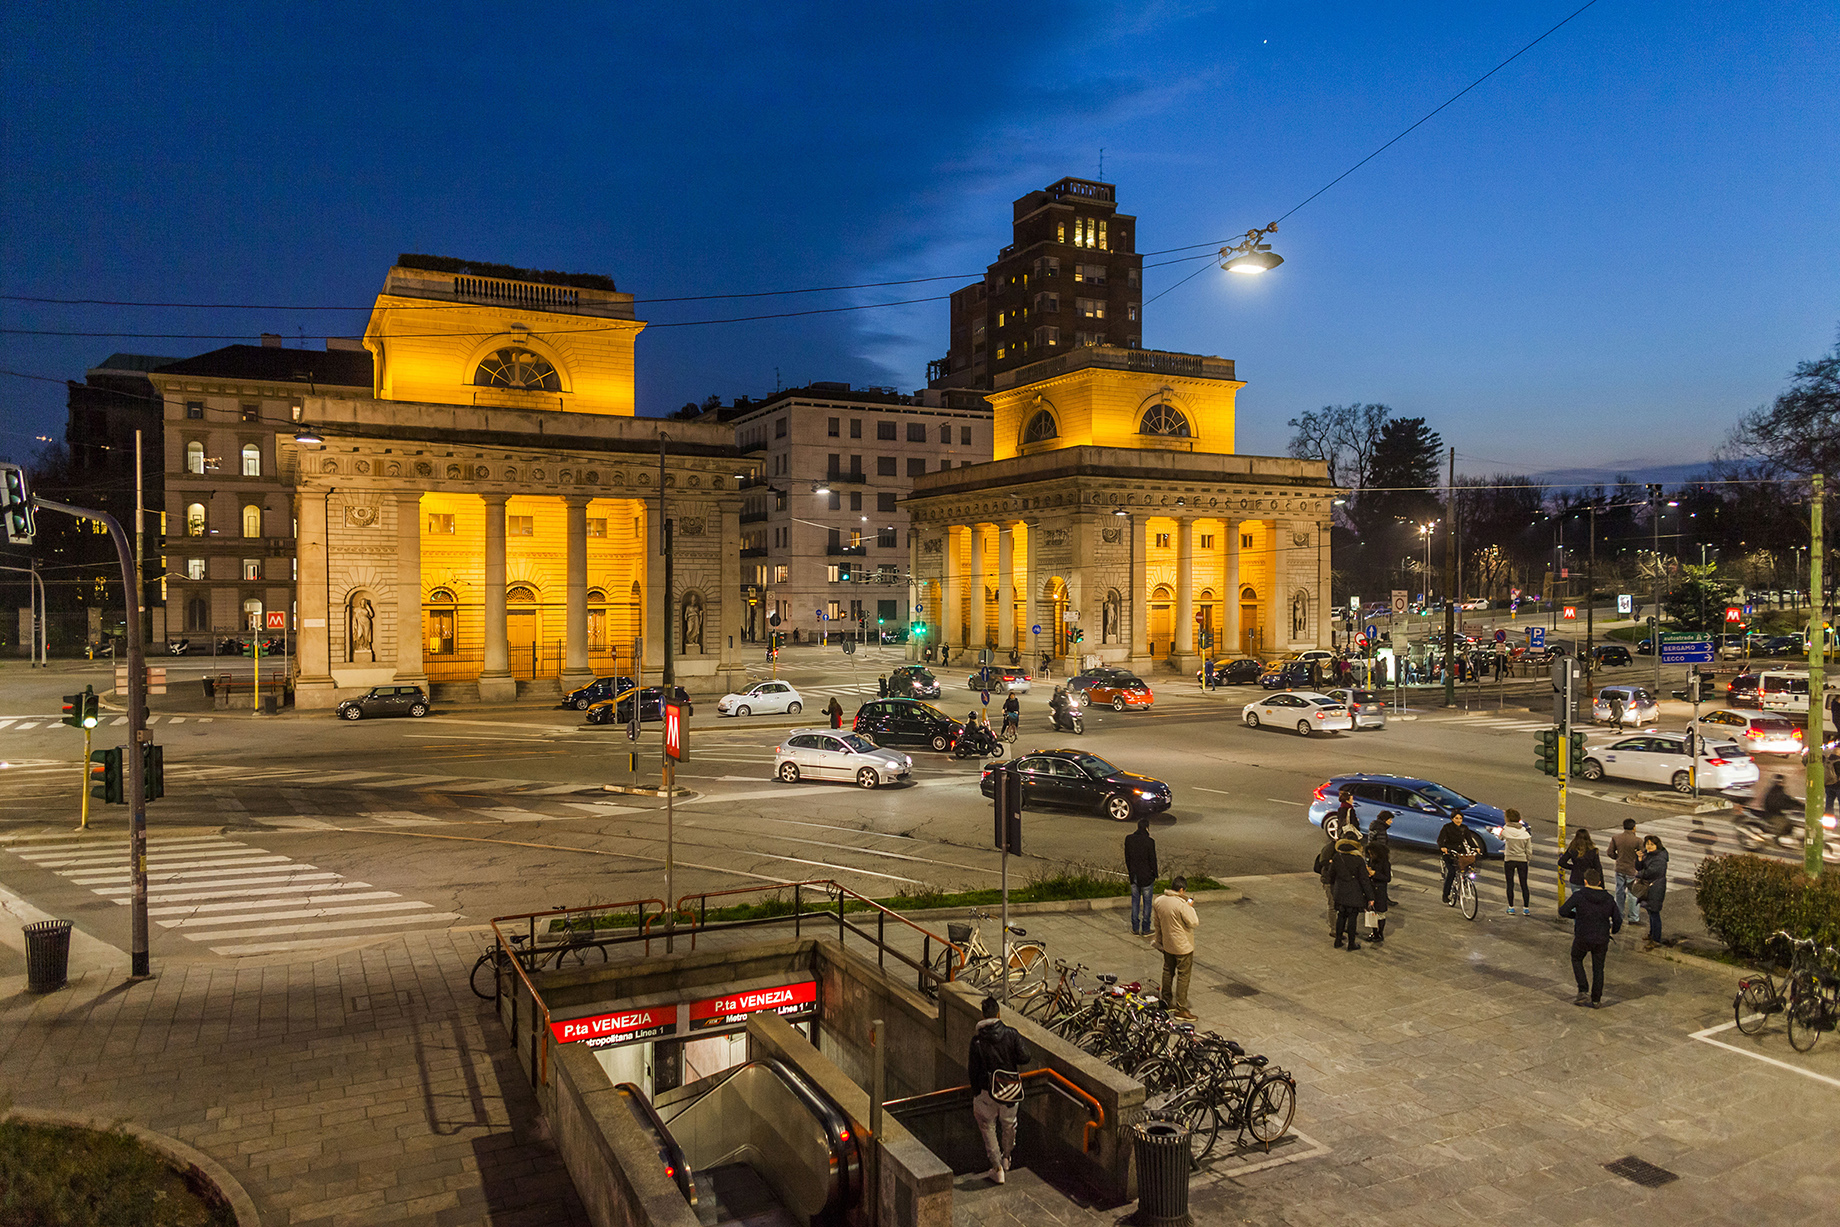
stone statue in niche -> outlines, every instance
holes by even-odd
[[[1309,598],[1306,590],[1300,589],[1293,593],[1291,604],[1291,636],[1293,640],[1305,638],[1308,630],[1308,612]]]
[[[682,650],[687,653],[692,651],[701,652],[703,644],[704,616],[704,604],[700,595],[694,592],[685,594],[682,604]]]
[[[355,663],[365,659],[374,664],[376,659],[374,644],[374,608],[370,600],[362,594],[354,594],[348,604],[348,618],[347,651],[348,661]]]
[[[1118,641],[1120,634],[1121,613],[1119,592],[1110,589],[1104,599],[1102,607],[1102,643],[1110,643]]]

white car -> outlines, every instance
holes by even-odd
[[[1683,794],[1692,791],[1693,785],[1684,733],[1647,732],[1586,745],[1581,775],[1590,780],[1612,777],[1664,784]],[[1698,764],[1698,789],[1703,792],[1715,792],[1755,783],[1759,777],[1757,765],[1732,742],[1702,742]]]
[[[912,758],[905,754],[880,748],[867,737],[846,730],[814,729],[794,730],[775,750],[775,773],[782,782],[795,783],[803,779],[852,781],[864,789],[895,783],[907,778],[912,771]]]
[[[1355,729],[1368,728],[1384,729],[1387,725],[1386,700],[1380,692],[1363,689],[1337,688],[1327,692],[1328,697],[1344,705],[1349,709]]]
[[[1688,729],[1712,741],[1733,740],[1748,754],[1771,753],[1800,754],[1803,743],[1803,730],[1786,717],[1721,709],[1707,713],[1688,725]]]
[[[1308,736],[1314,733],[1352,730],[1355,724],[1348,707],[1325,694],[1305,691],[1281,691],[1247,704],[1242,713],[1244,723],[1252,729],[1267,725],[1296,731],[1299,735]]]
[[[1595,721],[1608,723],[1618,719],[1611,700],[1619,701],[1622,707],[1618,728],[1626,725],[1639,727],[1653,723],[1659,716],[1658,704],[1645,689],[1635,686],[1618,685],[1602,687],[1593,704],[1593,717]]]
[[[743,692],[727,694],[715,705],[718,716],[746,716],[757,713],[777,713],[798,714],[802,709],[802,698],[795,689],[783,681],[771,680],[757,683]]]

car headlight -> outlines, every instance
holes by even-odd
[[[1147,800],[1153,800],[1156,796],[1155,792],[1143,790],[1135,790],[1138,797]]]

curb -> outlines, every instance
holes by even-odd
[[[176,1139],[125,1120],[108,1123],[79,1113],[34,1109],[14,1106],[5,1115],[33,1124],[79,1127],[99,1132],[119,1128],[163,1156],[181,1173],[190,1174],[217,1189],[234,1213],[239,1227],[261,1227],[261,1218],[251,1197],[231,1173],[211,1157]]]

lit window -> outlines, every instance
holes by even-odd
[[[1139,429],[1139,434],[1185,438],[1190,436],[1190,428],[1187,419],[1181,412],[1166,402],[1160,401],[1144,413]]]
[[[774,583],[789,583],[789,566],[783,564],[777,565],[773,568]]]
[[[1043,326],[1035,329],[1034,342],[1037,347],[1050,348],[1059,345],[1059,328],[1054,326]]]
[[[204,416],[204,404],[200,401],[186,401],[185,406],[185,415],[188,420],[202,420]]]
[[[206,563],[204,558],[187,558],[186,563],[186,579],[200,582],[206,578]]]
[[[997,359],[1001,360],[1005,358],[1007,354],[1007,347],[999,346],[996,352]]]
[[[251,559],[247,558],[242,560],[242,578],[247,581],[262,580],[262,561],[258,559]]]
[[[451,535],[455,533],[455,516],[451,513],[429,513],[427,517],[427,532],[432,535]]]
[[[1106,312],[1105,300],[1081,298],[1076,300],[1077,314],[1083,318],[1098,319],[1104,319]]]
[[[242,511],[242,535],[246,538],[260,537],[262,533],[262,510],[260,506],[251,504],[244,507]]]
[[[1155,544],[1157,548],[1167,548],[1170,546],[1171,534],[1165,532],[1155,533]]]
[[[1135,303],[1131,303],[1127,305],[1127,320],[1134,322],[1138,319],[1139,306]]]
[[[607,522],[605,518],[589,518],[586,522],[586,536],[592,538],[605,538],[607,534],[606,530]]]
[[[507,515],[506,520],[506,531],[508,536],[518,536],[529,537],[534,535],[534,517],[526,515]]]
[[[206,513],[204,505],[200,503],[195,503],[188,506],[186,512],[186,536],[201,537],[205,535],[206,527]]]
[[[1058,433],[1057,425],[1051,412],[1043,408],[1032,416],[1024,429],[1023,442],[1029,444],[1040,442],[1057,437]]]
[[[240,420],[247,423],[254,423],[260,421],[259,405],[250,403],[242,403],[240,407]]]
[[[509,347],[495,351],[478,365],[473,382],[477,386],[533,391],[560,392],[560,380],[555,368],[546,360],[529,350]]]
[[[186,472],[200,475],[205,472],[205,455],[203,443],[194,441],[187,444],[185,450],[186,460],[185,464]]]
[[[840,602],[834,600],[827,602],[827,615],[828,619],[834,621],[839,619],[841,615],[841,609]],[[831,569],[835,571],[836,567]]]
[[[839,582],[840,574],[840,567],[836,564],[831,564],[827,566],[827,581],[833,583]],[[832,606],[834,617],[835,604],[833,601]]]
[[[253,444],[245,444],[241,450],[242,475],[257,477],[261,476],[261,462],[259,445]]]

